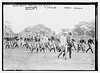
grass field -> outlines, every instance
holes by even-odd
[[[16,48],[14,49],[3,49],[3,69],[6,70],[94,70],[95,68],[95,55],[90,52],[90,51],[87,53],[82,53],[82,52],[81,50],[78,54],[74,49],[72,52],[72,57],[70,60],[68,57],[66,61],[62,56],[61,54],[60,58],[57,58],[58,53],[59,54],[58,52],[54,53],[53,51],[51,52],[47,51],[44,53],[42,52],[36,53],[35,49],[33,53],[30,52],[30,50],[26,50],[25,48]]]

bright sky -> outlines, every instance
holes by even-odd
[[[59,33],[61,30],[62,29],[68,28],[71,29],[75,26],[74,25],[78,24],[78,22],[82,21],[86,21],[88,22],[94,19],[95,19],[95,6],[93,5],[51,5],[51,7],[55,6],[57,8],[55,9],[47,9],[42,7],[38,7],[40,8],[36,10],[26,10],[25,7],[14,7],[11,5],[4,5],[4,22],[7,21],[9,21],[9,23],[7,24],[11,25],[12,30],[16,33],[22,32],[21,31],[25,28],[31,26],[33,26],[37,24],[41,24],[45,25],[45,26],[50,28],[56,32],[57,33]],[[71,9],[64,9],[64,7],[71,7]],[[83,9],[74,9],[74,7],[79,7]],[[5,25],[8,23],[4,23]]]

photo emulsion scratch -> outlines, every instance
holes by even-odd
[[[3,28],[3,43],[2,47],[3,61],[3,69],[4,71],[9,70],[22,70],[26,71],[27,70],[38,71],[38,70],[42,71],[42,70],[46,71],[55,70],[57,71],[62,70],[62,71],[83,70],[83,71],[88,70],[93,71],[91,70],[96,70],[97,65],[96,61],[97,63],[96,50],[99,48],[96,48],[96,34],[96,25],[97,27],[96,18],[96,7],[97,3],[76,3],[78,4],[72,3],[45,3],[31,3],[33,2],[27,3],[23,2],[19,3],[2,2],[3,10],[3,24],[2,22]]]

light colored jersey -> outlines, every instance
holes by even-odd
[[[67,40],[65,36],[61,36],[60,39],[61,42],[60,45],[64,45],[65,47],[66,43]]]

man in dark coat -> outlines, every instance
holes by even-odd
[[[90,47],[86,50],[86,54],[90,49],[93,54],[93,51],[91,45],[94,44],[93,39],[91,37],[88,41],[88,46]]]

